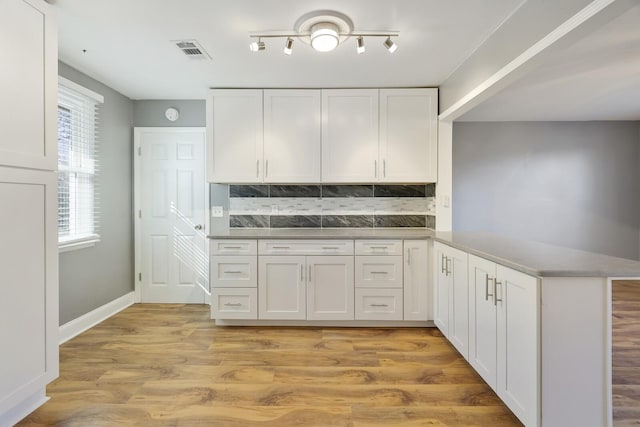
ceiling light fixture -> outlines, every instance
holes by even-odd
[[[251,42],[249,47],[250,49],[250,51],[255,52],[262,51],[266,49],[265,43],[258,39],[258,41],[255,41]]]
[[[289,37],[290,38],[287,38],[284,49],[284,53],[287,55],[291,55],[292,53],[293,39]]]
[[[356,40],[356,49],[358,54],[361,54],[365,52],[364,40],[362,36],[358,36]]]
[[[386,40],[385,40],[383,44],[387,49],[390,53],[394,53],[397,49],[397,45],[392,41],[390,36],[388,36]]]
[[[250,33],[248,37],[259,40],[250,44],[250,50],[255,53],[266,49],[265,43],[260,39],[273,38],[286,38],[284,53],[291,56],[294,38],[308,44],[317,52],[329,52],[335,49],[346,40],[352,37],[356,38],[356,50],[358,54],[365,53],[364,37],[385,37],[384,46],[392,53],[397,49],[397,45],[392,41],[390,37],[398,37],[399,33],[395,31],[354,31],[351,19],[345,15],[339,12],[323,10],[309,13],[299,18],[295,24],[295,31],[271,31]]]

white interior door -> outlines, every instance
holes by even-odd
[[[185,303],[205,303],[205,290],[208,286],[208,259],[206,251],[205,216],[205,179],[204,175],[205,153],[205,131],[201,128],[135,128],[135,142],[138,169],[136,173],[137,233],[138,281],[142,302]]]

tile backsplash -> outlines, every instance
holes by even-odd
[[[298,227],[313,228],[359,227],[371,228],[378,227],[418,227],[435,228],[435,184],[405,185],[316,185],[228,185],[229,226],[233,228],[294,228]]]

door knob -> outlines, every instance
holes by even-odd
[[[197,225],[196,225],[193,227],[197,230],[201,230],[203,229],[203,225],[199,224]]]

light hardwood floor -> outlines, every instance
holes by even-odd
[[[613,350],[612,356],[613,372],[613,392],[614,426],[640,426],[640,281],[621,281],[614,282],[612,291],[613,309],[613,332],[612,336]]]
[[[58,425],[63,426],[250,426],[254,425],[297,426],[433,425],[438,426],[516,426],[521,425],[491,390],[435,328],[395,329],[317,328],[247,328],[216,327],[209,317],[208,307],[200,305],[162,305],[138,304],[129,308],[61,346],[61,376],[47,388],[51,400],[23,421],[20,426]]]

